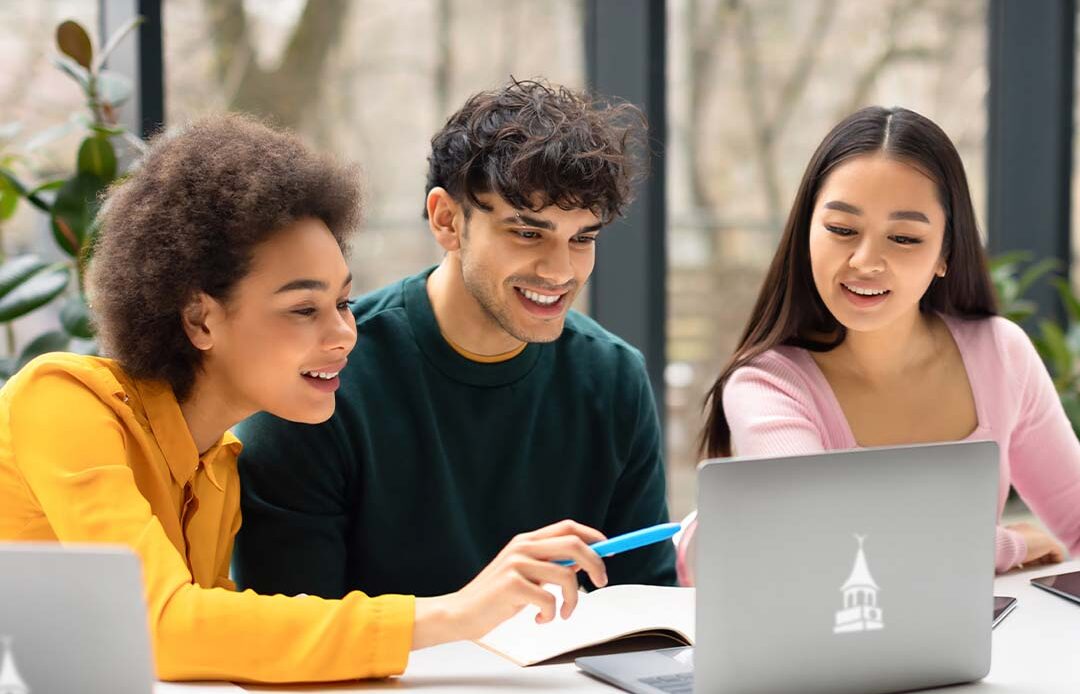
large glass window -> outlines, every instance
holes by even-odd
[[[164,3],[166,98],[167,120],[174,125],[204,112],[226,109],[254,112],[296,129],[315,145],[361,163],[365,172],[366,202],[365,229],[355,243],[351,261],[357,292],[372,290],[436,262],[441,256],[422,218],[427,153],[431,136],[468,95],[514,78],[544,77],[573,87],[584,87],[583,7],[580,0],[499,0],[353,0],[347,4],[282,0],[276,2],[173,0]]]
[[[668,291],[667,429],[673,514],[679,515],[692,507],[697,438],[703,423],[702,399],[736,344],[778,239],[795,188],[814,148],[836,122],[859,107],[873,104],[906,106],[935,120],[954,140],[963,158],[981,221],[985,219],[986,59],[986,0],[894,0],[886,3],[855,0],[669,0]]]

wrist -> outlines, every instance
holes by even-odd
[[[457,632],[455,612],[452,607],[449,594],[443,596],[415,599],[415,609],[412,648],[414,650],[440,644],[459,639]]]

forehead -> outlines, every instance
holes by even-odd
[[[257,281],[275,282],[284,277],[290,278],[304,276],[315,278],[335,279],[348,273],[348,269],[338,243],[326,225],[320,219],[306,218],[295,222],[276,232],[256,247],[253,252],[250,276]]]
[[[867,155],[856,157],[837,166],[826,178],[819,191],[815,206],[819,207],[830,201],[840,201],[854,205],[864,210],[891,212],[899,210],[918,210],[930,216],[935,213],[942,214],[936,183],[918,168],[903,161],[880,155]]]

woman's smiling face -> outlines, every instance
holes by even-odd
[[[942,253],[946,221],[935,182],[917,169],[902,161],[879,154],[854,157],[836,167],[826,178],[816,200],[809,232],[810,261],[815,286],[825,305],[836,319],[849,330],[869,332],[885,328],[919,310],[919,302],[936,276],[944,276],[946,265]]]
[[[200,377],[211,379],[229,400],[245,412],[265,411],[288,420],[309,423],[323,422],[333,414],[339,373],[356,341],[357,327],[347,302],[351,286],[351,274],[335,238],[321,220],[307,217],[279,231],[255,249],[249,274],[238,281],[225,304],[204,298],[207,331],[193,333],[193,344],[206,351]]]

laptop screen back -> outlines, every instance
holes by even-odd
[[[0,680],[17,692],[21,686],[31,694],[69,692],[84,694],[150,694],[153,684],[152,664],[139,558],[128,550],[103,547],[62,547],[58,545],[0,544]]]
[[[989,670],[999,449],[990,441],[854,451],[777,459],[737,459],[705,463],[699,471],[699,527],[697,554],[697,691],[887,692],[978,679]]]

